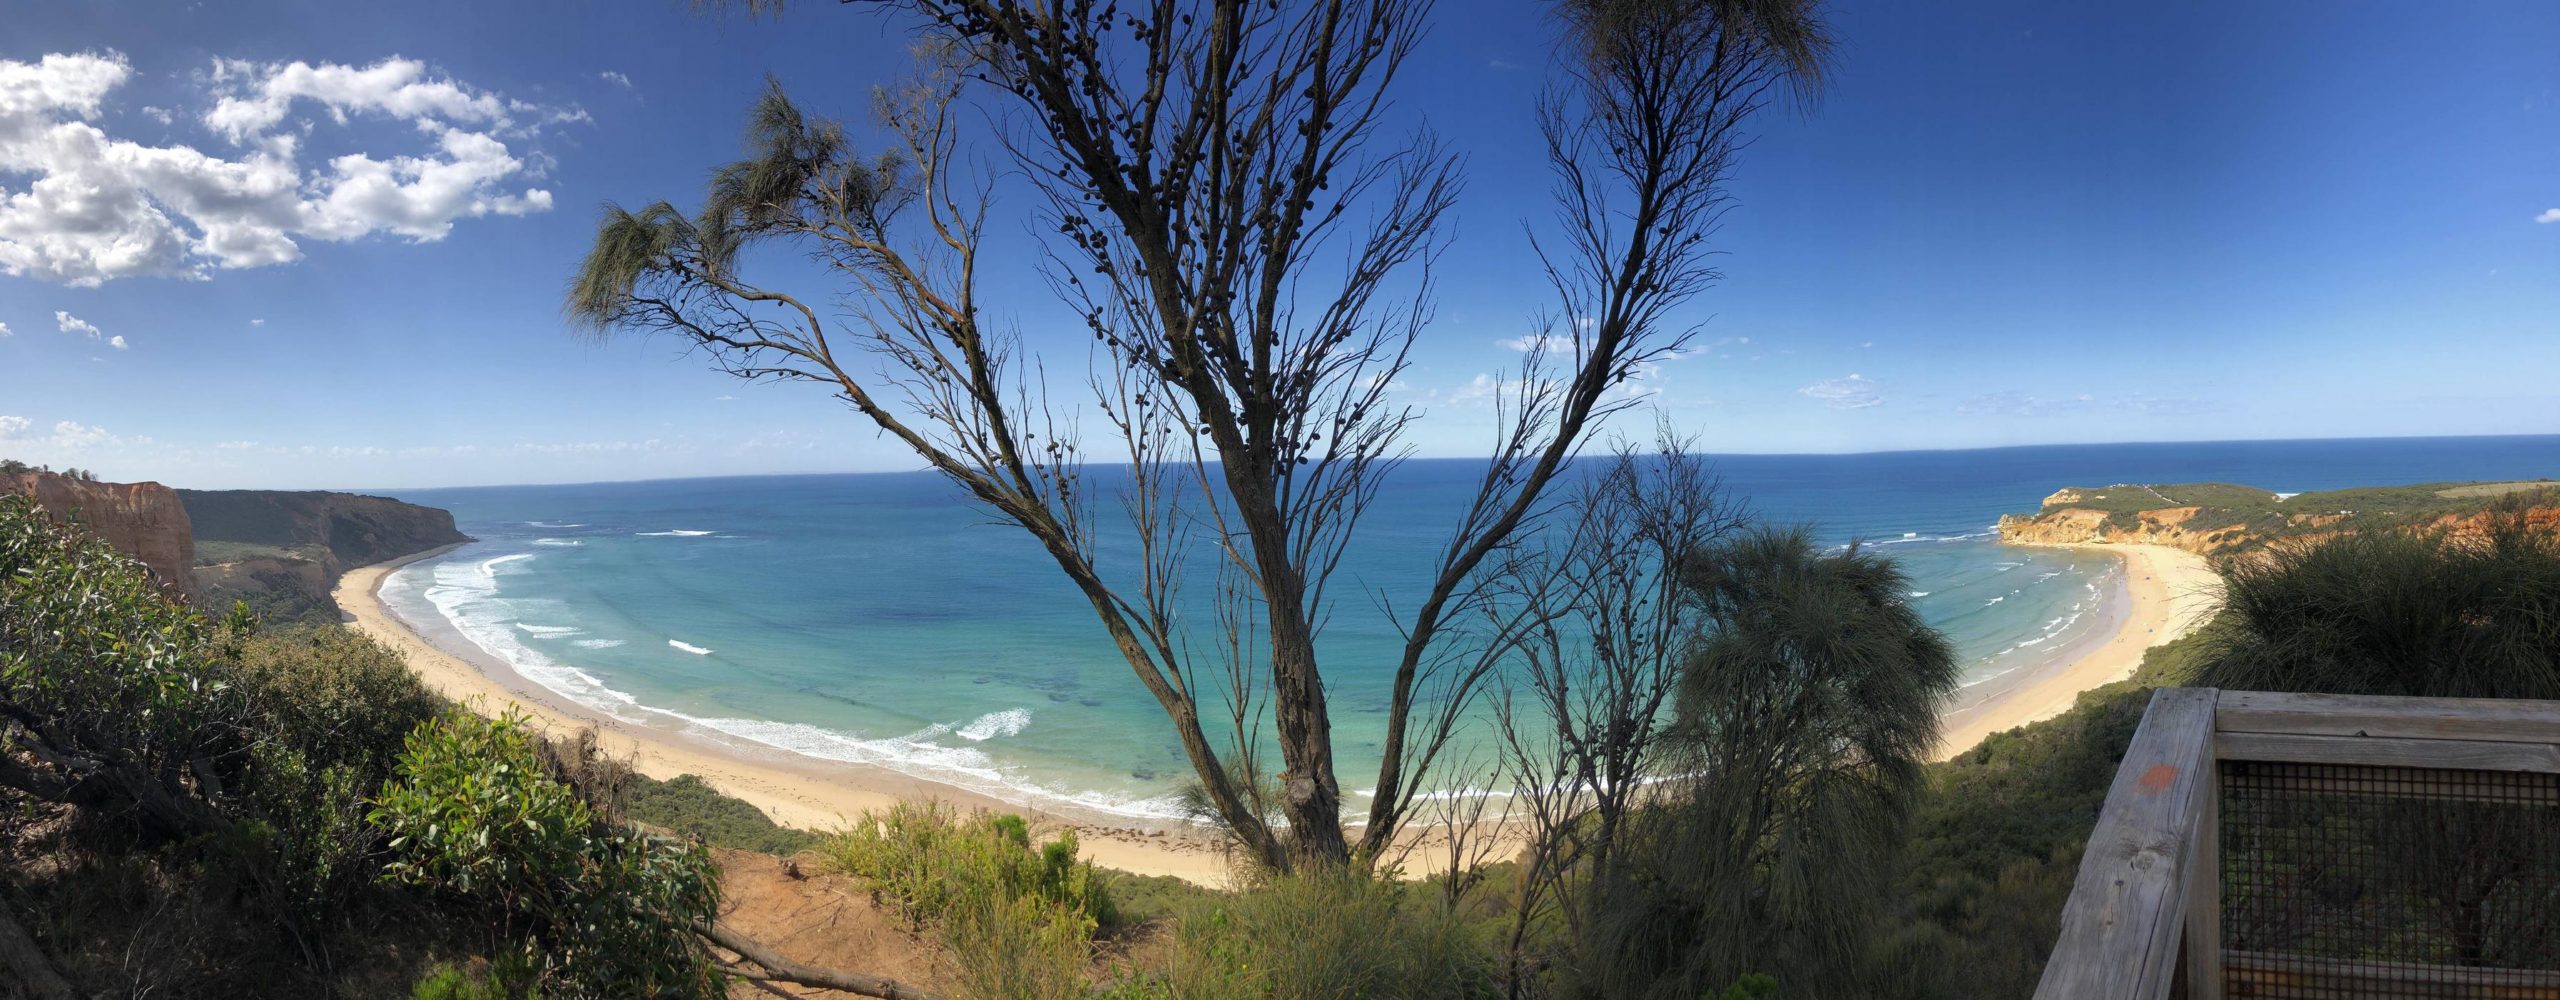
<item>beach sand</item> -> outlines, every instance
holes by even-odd
[[[2222,596],[2222,580],[2201,555],[2163,545],[2079,544],[2056,547],[2091,549],[2122,558],[2131,601],[2120,627],[2104,642],[2080,656],[2050,668],[1977,705],[1948,712],[1943,718],[1939,759],[1949,758],[1975,747],[1988,735],[2059,715],[2072,707],[2079,693],[2131,677],[2150,648],[2176,640],[2205,623]]]
[[[493,658],[464,658],[431,643],[388,610],[376,593],[385,577],[402,565],[447,552],[447,548],[347,571],[333,595],[355,627],[399,652],[430,688],[486,713],[515,709],[556,737],[592,727],[606,753],[629,760],[638,772],[664,780],[688,773],[767,812],[778,824],[817,831],[840,830],[866,812],[884,810],[902,800],[938,799],[963,807],[1026,813],[1047,829],[1074,828],[1087,857],[1098,865],[1146,875],[1167,875],[1206,885],[1225,885],[1233,868],[1219,840],[1199,829],[1179,826],[1138,829],[1084,823],[875,767],[818,760],[711,741],[695,734],[620,720],[575,703],[521,677]],[[2162,546],[2094,546],[2125,559],[2131,606],[2117,632],[2084,655],[1946,717],[1942,758],[1970,748],[1987,735],[2059,714],[2084,690],[2129,677],[2149,647],[2173,640],[2204,620],[2219,595],[2220,579],[2199,556]],[[1428,872],[1446,864],[1431,847],[1439,835],[1418,818],[1410,834],[1408,873]]]
[[[1224,884],[1230,865],[1217,841],[1199,832],[1182,829],[1120,829],[1073,822],[955,788],[872,767],[772,754],[769,759],[680,732],[621,721],[571,701],[520,677],[497,662],[472,662],[433,645],[388,610],[376,593],[384,578],[402,565],[449,551],[439,549],[346,572],[333,596],[352,619],[349,624],[399,652],[426,685],[452,699],[493,715],[513,707],[549,734],[563,738],[583,728],[595,729],[604,752],[630,761],[638,772],[662,780],[691,772],[723,792],[760,807],[779,824],[817,831],[840,830],[867,811],[884,811],[901,800],[939,799],[959,806],[1030,814],[1046,828],[1076,828],[1085,856],[1097,864],[1140,874],[1168,875],[1203,884]]]

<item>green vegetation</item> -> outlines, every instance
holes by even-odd
[[[198,539],[196,543],[194,566],[211,566],[253,559],[294,559],[320,562],[331,558],[326,545],[310,544],[287,546],[262,543]]]
[[[488,720],[451,709],[422,688],[391,651],[339,628],[255,632],[244,614],[217,623],[163,598],[144,568],[79,531],[51,524],[26,497],[0,497],[0,850],[0,930],[18,929],[77,992],[276,996],[423,995],[678,996],[717,995],[722,983],[690,928],[715,913],[712,871],[700,848],[638,836],[601,805],[611,769],[552,749],[509,720]],[[494,955],[495,980],[428,971],[439,959]]]
[[[716,872],[702,848],[644,836],[598,812],[560,776],[547,748],[513,713],[494,719],[453,711],[409,733],[395,778],[380,790],[366,819],[388,836],[385,879],[434,889],[489,907],[499,925],[519,929],[540,954],[545,978],[582,996],[720,996],[724,985],[692,929],[718,916]]]
[[[961,817],[938,803],[901,804],[886,813],[865,815],[849,830],[817,848],[829,868],[858,877],[873,887],[875,896],[907,915],[918,926],[935,925],[963,970],[963,995],[991,999],[1084,997],[1095,932],[1119,919],[1101,879],[1090,864],[1079,859],[1073,832],[1035,846],[1019,816],[976,814]]]
[[[2151,650],[2133,678],[2082,693],[2073,709],[2055,718],[1991,736],[1957,758],[1929,766],[1928,791],[1918,801],[1902,863],[1885,895],[1893,913],[1871,942],[1873,961],[1895,976],[1876,996],[1922,998],[2023,998],[2031,994],[2058,929],[2059,915],[2077,872],[2080,855],[2122,755],[2155,688],[2193,683],[2217,626]]]
[[[2448,517],[2477,515],[2503,503],[2560,504],[2560,483],[2544,480],[2526,482],[2436,483],[2309,492],[2285,497],[2261,488],[2223,483],[2123,484],[2099,488],[2069,487],[2073,499],[2043,507],[2043,515],[2068,510],[2103,511],[2107,527],[2125,532],[2140,528],[2143,512],[2190,507],[2200,508],[2178,527],[2195,534],[2234,529],[2224,547],[2234,551],[2253,549],[2280,538],[2335,535],[2343,524],[2364,532],[2423,525]]]
[[[1473,926],[1441,904],[1431,888],[1344,870],[1273,877],[1235,894],[1204,899],[1187,908],[1176,923],[1162,968],[1136,980],[1147,987],[1141,996],[1176,998],[1268,997],[1312,1000],[1340,997],[1474,998],[1499,996],[1498,961],[1486,927]]]
[[[815,846],[823,839],[815,834],[779,825],[754,805],[720,793],[694,775],[685,774],[664,782],[636,773],[627,777],[620,789],[618,804],[624,816],[637,823],[683,837],[696,838],[710,846],[789,856]]]
[[[2203,683],[2233,689],[2450,697],[2560,698],[2560,537],[2529,520],[2525,497],[2500,497],[2475,531],[2359,532],[2313,548],[2272,551],[2267,558],[2234,566],[2227,575],[2230,622]]]
[[[1938,705],[1959,679],[1955,652],[1902,597],[1910,583],[1893,561],[1863,549],[1826,553],[1802,529],[1762,530],[1713,547],[1684,574],[1685,598],[1703,607],[1711,624],[1683,668],[1673,734],[1681,752],[1665,766],[1677,791],[1636,817],[1621,864],[1589,873],[1596,883],[1565,958],[1560,984],[1570,994],[1611,997],[1695,997],[1754,973],[1770,973],[1787,988],[1825,996],[1863,992],[1865,940],[1924,777],[1922,763],[1936,742]]]

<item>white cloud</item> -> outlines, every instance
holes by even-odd
[[[622,73],[614,71],[604,71],[598,75],[604,81],[625,89],[632,89],[634,85],[628,77]]]
[[[2560,208],[2553,208],[2544,211],[2535,217],[2534,222],[2543,224],[2560,223]]]
[[[5,322],[0,322],[0,338],[5,338],[11,336],[12,332]]]
[[[124,336],[118,335],[109,338],[108,342],[109,346],[116,350],[125,350],[129,348]]]
[[[1799,394],[1818,400],[1835,409],[1861,409],[1880,405],[1885,402],[1878,391],[1878,383],[1860,374],[1852,373],[1843,378],[1824,379],[1798,389]]]
[[[59,331],[65,333],[81,334],[93,340],[100,339],[102,331],[98,327],[67,312],[56,310],[55,315]]]
[[[31,424],[28,418],[20,416],[0,415],[0,440],[10,440],[16,438],[29,428]]]
[[[50,444],[57,448],[76,449],[121,443],[117,437],[101,427],[88,426],[67,420],[55,423]]]
[[[1534,334],[1498,341],[1498,345],[1508,350],[1526,353],[1536,350],[1553,355],[1570,356],[1574,350],[1573,338],[1559,335]]]
[[[165,126],[174,123],[175,114],[168,109],[154,106],[146,106],[141,109],[142,114]]]
[[[241,149],[233,158],[211,155],[185,145],[151,146],[112,136],[100,126],[108,95],[135,75],[124,55],[109,53],[50,54],[35,63],[0,60],[0,176],[33,175],[22,190],[0,185],[0,273],[87,287],[135,275],[207,279],[215,269],[267,266],[300,259],[299,237],[344,241],[384,232],[426,242],[443,238],[458,218],[547,212],[553,201],[547,189],[509,186],[540,174],[540,156],[515,150],[545,125],[584,119],[584,111],[547,108],[431,76],[423,62],[394,58],[366,67],[218,60],[204,79],[216,100],[199,121]],[[362,117],[394,120],[428,141],[428,149],[409,154],[346,153],[306,170],[300,160],[312,123],[278,130],[295,106],[315,103],[340,127]]]
[[[254,318],[250,320],[250,325],[253,327],[262,327],[266,320],[262,318]]]

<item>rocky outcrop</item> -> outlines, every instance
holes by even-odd
[[[450,512],[380,497],[321,491],[213,491],[177,490],[192,517],[196,537],[219,562],[195,570],[209,605],[220,607],[241,600],[264,621],[336,621],[340,613],[330,595],[344,570],[471,540],[456,529]]]
[[[186,601],[197,594],[191,571],[195,559],[194,540],[189,513],[175,490],[155,482],[102,483],[45,472],[30,471],[0,476],[0,493],[27,494],[57,523],[77,525],[149,567],[167,594]]]

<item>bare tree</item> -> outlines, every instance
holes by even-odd
[[[1427,134],[1381,143],[1390,87],[1416,43],[1428,0],[1168,0],[1126,5],[1085,0],[907,0],[893,5],[928,25],[928,72],[877,102],[892,150],[861,156],[841,125],[808,117],[776,87],[755,108],[746,158],[717,172],[700,212],[608,209],[568,300],[571,314],[597,327],[677,333],[740,377],[817,381],[1040,544],[1084,596],[1141,683],[1164,709],[1218,817],[1266,865],[1378,857],[1493,659],[1441,640],[1487,598],[1483,568],[1535,519],[1544,493],[1596,423],[1639,398],[1621,387],[1683,346],[1662,315],[1713,280],[1706,251],[1736,124],[1776,82],[1814,66],[1820,45],[1802,45],[1800,2],[1567,3],[1569,24],[1597,42],[1577,80],[1587,99],[1550,101],[1547,126],[1572,236],[1546,258],[1564,307],[1505,391],[1494,456],[1416,603],[1393,611],[1402,630],[1376,794],[1357,848],[1346,833],[1317,637],[1331,605],[1330,581],[1415,412],[1389,395],[1430,315],[1430,269],[1456,189],[1454,160]],[[973,82],[1004,95],[1005,147],[1036,191],[1050,291],[1082,315],[1101,352],[1090,400],[1131,474],[1113,501],[1138,543],[1132,567],[1102,566],[1077,411],[1054,401],[1044,372],[983,317],[977,277],[990,189],[966,177],[956,104]],[[845,281],[840,308],[749,279],[743,251],[762,243],[802,252]],[[1194,541],[1215,551],[1221,638],[1196,645],[1176,611]],[[1654,6],[1710,27],[1711,50],[1614,41]],[[1279,756],[1275,804],[1261,799],[1261,770],[1244,766],[1266,719]],[[1228,731],[1213,739],[1204,702],[1222,698]]]
[[[1690,563],[1742,523],[1741,511],[1722,496],[1713,475],[1666,428],[1656,457],[1623,449],[1603,475],[1584,482],[1575,495],[1573,528],[1549,551],[1516,566],[1517,589],[1505,605],[1517,609],[1525,623],[1515,644],[1521,668],[1516,679],[1506,679],[1496,706],[1515,805],[1526,842],[1509,952],[1517,982],[1529,927],[1544,913],[1558,911],[1570,928],[1582,919],[1573,888],[1607,880],[1624,829],[1654,778],[1667,740],[1664,717],[1703,620],[1682,589]]]

